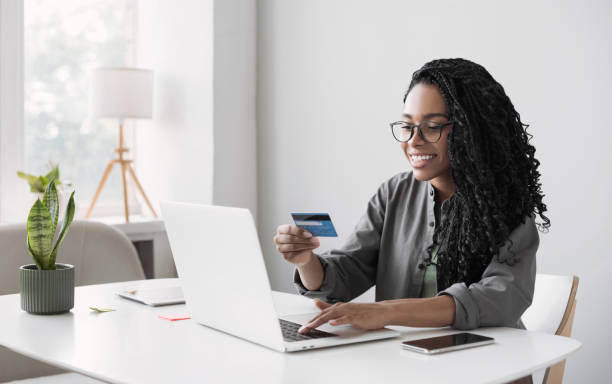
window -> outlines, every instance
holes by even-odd
[[[118,122],[111,120],[88,120],[89,76],[91,69],[102,66],[133,66],[136,0],[25,0],[24,5],[24,170],[29,173],[40,174],[48,172],[50,163],[59,164],[61,173],[60,178],[71,182],[76,190],[80,216],[84,213],[92,199],[108,160],[117,156],[112,150],[117,147],[118,135]],[[97,203],[94,215],[121,214],[123,198],[120,173],[115,166]],[[135,200],[129,205],[136,206]],[[128,193],[133,198],[135,193]]]

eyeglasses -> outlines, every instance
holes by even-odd
[[[444,127],[453,124],[453,122],[442,123],[431,121],[425,121],[417,125],[408,123],[403,121],[397,121],[390,124],[393,136],[398,142],[408,142],[414,135],[415,128],[418,128],[418,134],[426,143],[435,143],[439,141]]]

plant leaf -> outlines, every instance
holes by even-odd
[[[54,232],[51,231],[52,227],[52,221],[49,212],[40,200],[37,199],[32,207],[28,216],[27,225],[28,249],[31,253],[34,259],[38,259],[42,269],[49,269],[49,262],[48,262],[52,247]]]
[[[55,266],[55,261],[57,254],[58,249],[66,234],[68,229],[72,222],[74,215],[75,211],[74,194],[74,190],[71,195],[65,211],[65,216],[62,223],[62,228],[52,252],[49,259],[50,261],[50,265]]]
[[[54,235],[56,230],[58,219],[59,209],[59,205],[57,189],[53,180],[51,180],[46,189],[44,195],[43,199],[43,203],[49,212],[52,222],[52,232]]]
[[[43,176],[39,176],[37,180],[31,185],[31,192],[44,193],[45,189],[48,184],[48,180]]]
[[[29,174],[28,174],[21,172],[17,172],[18,177],[19,177],[27,181],[30,186],[30,191],[32,192],[36,192],[40,193],[44,192],[44,191],[46,184],[46,179],[41,179],[41,176],[36,176]]]
[[[26,243],[28,252],[32,257],[38,269],[42,270],[43,269],[42,260],[37,257],[32,250],[30,245],[29,242],[29,238],[26,234]]]
[[[59,167],[55,167],[50,171],[45,176],[49,181],[57,179],[57,178],[59,175]]]
[[[55,181],[56,186],[57,185],[60,185],[61,183],[59,180],[59,166],[56,166],[48,173],[44,176],[47,180],[51,181]]]
[[[35,181],[39,178],[38,177],[30,174],[28,174],[18,171],[17,174],[18,177],[23,179],[27,181],[30,185]]]

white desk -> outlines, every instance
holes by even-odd
[[[402,350],[399,341],[458,332],[451,329],[425,329],[394,327],[402,332],[402,338],[284,354],[205,327],[192,320],[170,322],[158,318],[158,314],[175,314],[187,311],[184,305],[153,308],[116,297],[115,292],[127,289],[178,285],[178,279],[161,279],[80,287],[76,288],[74,309],[68,314],[49,316],[30,315],[19,308],[19,294],[0,296],[0,344],[30,357],[102,380],[116,383],[193,382],[211,383],[224,382],[306,383],[343,382],[354,384],[387,382],[440,383],[498,383],[521,377],[562,360],[582,346],[578,341],[563,337],[508,328],[477,329],[478,333],[496,338],[496,344],[434,356],[428,356]],[[296,295],[275,293],[275,299],[284,314],[317,311],[311,301]],[[98,314],[89,310],[88,306],[111,307],[118,311]]]

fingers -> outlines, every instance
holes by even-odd
[[[309,323],[311,323],[329,314],[334,310],[338,310],[342,303],[338,303],[334,304],[330,304],[325,308],[309,321]],[[316,306],[316,301],[315,304]]]
[[[281,253],[292,253],[301,252],[309,250],[313,250],[319,246],[319,244],[315,243],[309,245],[303,244],[281,244],[276,246],[277,250]]]
[[[323,310],[306,324],[301,327],[298,332],[303,334],[307,333],[332,319],[337,319],[344,316],[348,315],[346,312],[348,307],[341,304],[345,303],[338,303],[330,306]]]
[[[335,326],[347,324],[351,324],[351,317],[346,315],[335,319],[331,319],[329,322],[329,324]]]
[[[329,320],[336,318],[341,317],[341,315],[335,312],[330,311],[319,317],[312,320],[308,323],[302,326],[298,331],[300,333],[305,334],[325,323]]]
[[[309,321],[301,327],[298,329],[298,333],[300,333],[305,334],[309,332],[320,325],[317,322],[320,318],[326,314],[326,312],[322,311]]]
[[[284,234],[278,234],[274,236],[274,242],[278,251],[283,254],[288,261],[292,257],[291,253],[299,254],[301,252],[310,250],[314,250],[320,246],[320,240],[316,237],[311,237],[307,239],[296,235]]]
[[[282,225],[280,225],[277,229],[277,233],[280,234],[285,234],[298,236],[304,238],[310,238],[313,236],[309,232],[301,228],[294,225],[286,224]]]
[[[297,266],[304,265],[312,259],[314,255],[312,251],[320,246],[320,242],[318,238],[313,236],[306,231],[296,226],[286,224],[278,227],[277,229],[277,233],[274,237],[274,242],[279,253],[281,253],[285,260],[296,265]]]
[[[327,303],[319,299],[314,298],[316,299],[313,300],[315,305],[321,310],[323,310],[332,306],[332,304]]]
[[[312,248],[316,248],[320,245],[320,241],[317,237],[313,237],[309,239],[300,238],[296,236],[286,235],[275,235],[273,239],[275,244],[278,246],[281,246],[286,244],[295,245],[308,246]]]
[[[279,244],[312,244],[319,241],[317,237],[311,237],[307,239],[305,238],[293,235],[281,234],[277,234],[274,238],[276,243]]]

